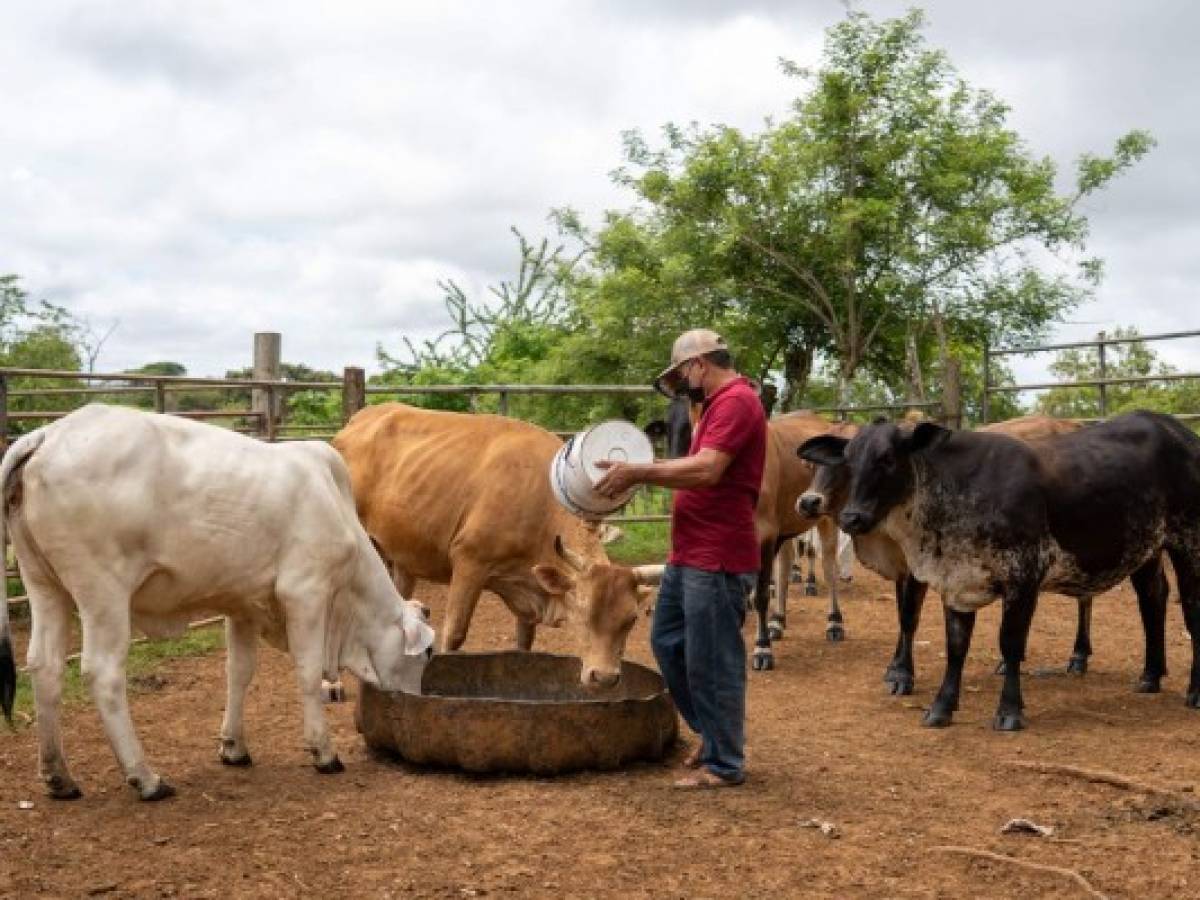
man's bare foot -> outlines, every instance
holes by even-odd
[[[675,781],[673,786],[678,789],[693,790],[737,786],[743,783],[744,778],[730,779],[724,778],[706,769],[705,769]]]

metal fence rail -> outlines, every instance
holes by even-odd
[[[981,415],[983,424],[989,423],[990,415],[990,401],[992,396],[1005,393],[1018,393],[1022,391],[1073,388],[1095,388],[1098,392],[1100,419],[1107,418],[1109,410],[1108,388],[1112,386],[1157,383],[1200,379],[1200,372],[1186,372],[1140,376],[1108,377],[1107,347],[1118,345],[1157,342],[1200,337],[1200,329],[1129,337],[1109,337],[1102,331],[1093,340],[999,348],[985,345],[983,357],[983,385],[981,401]],[[991,361],[996,357],[1096,348],[1098,378],[1058,382],[1043,382],[1009,385],[999,385],[992,382]],[[1192,414],[1176,414],[1179,419],[1192,419]]]

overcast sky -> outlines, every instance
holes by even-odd
[[[834,0],[726,3],[709,0],[335,2],[67,2],[5,3],[0,17],[0,273],[19,273],[31,295],[62,304],[103,330],[118,321],[97,366],[108,371],[170,358],[203,375],[248,364],[255,330],[282,331],[285,359],[337,370],[346,365],[374,366],[375,344],[398,348],[400,335],[427,336],[445,324],[436,280],[452,276],[476,292],[514,268],[513,224],[533,237],[548,232],[547,210],[569,204],[594,221],[600,210],[628,204],[607,176],[620,161],[620,132],[634,127],[653,132],[668,121],[730,124],[749,129],[785,112],[796,86],[778,72],[778,57],[816,63],[824,29],[844,13]],[[1200,53],[1200,5],[1192,3],[1049,0],[968,3],[928,2],[929,35],[975,86],[989,88],[1013,106],[1012,121],[1035,153],[1048,154],[1068,169],[1083,150],[1105,152],[1126,129],[1148,128],[1160,144],[1131,174],[1089,205],[1093,251],[1107,260],[1107,277],[1094,302],[1076,311],[1057,336],[1073,340],[1124,323],[1148,333],[1200,327],[1196,288],[1200,273]],[[1200,369],[1200,339],[1162,347],[1165,356],[1182,366]],[[877,15],[896,15],[912,4],[867,1],[860,6]]]

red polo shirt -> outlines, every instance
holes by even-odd
[[[689,456],[711,447],[733,456],[719,482],[711,487],[675,490],[673,499],[671,564],[711,571],[750,573],[760,569],[760,554],[755,530],[754,515],[764,468],[767,439],[767,423],[760,401],[747,379],[739,376],[721,387],[706,399],[690,447]]]

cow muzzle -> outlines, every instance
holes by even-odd
[[[821,494],[810,492],[806,492],[800,496],[797,502],[797,512],[802,515],[814,518],[824,514],[824,498]]]
[[[868,532],[874,525],[873,517],[859,510],[845,509],[839,517],[839,524],[842,530],[849,535],[858,535]]]
[[[614,670],[585,667],[581,674],[581,682],[586,688],[596,689],[612,687],[619,683],[621,676],[619,668]]]

